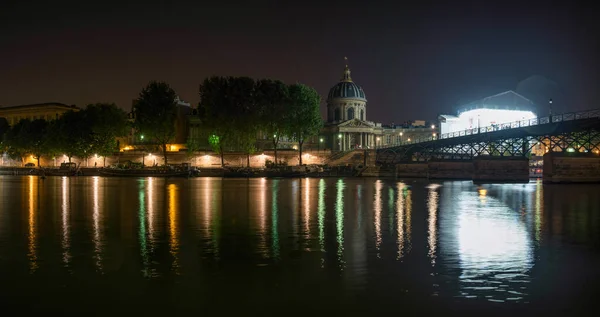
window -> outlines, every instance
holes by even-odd
[[[354,108],[352,107],[347,110],[347,119],[350,120],[354,119],[355,115]]]
[[[334,121],[339,121],[340,119],[340,109],[338,108],[336,108],[334,112]]]
[[[360,120],[364,120],[362,121],[366,120],[364,118],[364,110],[361,109],[360,112]]]

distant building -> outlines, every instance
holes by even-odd
[[[31,120],[42,119],[49,121],[58,119],[62,114],[68,111],[79,111],[80,109],[74,105],[70,105],[54,102],[47,102],[49,103],[44,103],[14,106],[0,107],[0,117],[6,118],[10,126],[14,125],[23,119],[27,119]]]
[[[383,125],[377,122],[369,121],[367,117],[367,101],[365,91],[351,79],[349,67],[346,65],[342,78],[337,84],[330,89],[327,100],[327,121],[321,133],[327,147],[335,151],[344,151],[354,149],[371,149],[398,145],[422,138],[435,137],[437,133],[436,126],[427,126],[425,120],[416,120],[403,125]]]

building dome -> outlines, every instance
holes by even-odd
[[[347,64],[346,64],[343,76],[340,81],[330,89],[327,100],[327,112],[328,122],[343,122],[348,120],[357,119],[362,121],[366,120],[366,105],[367,101],[363,89],[352,81],[350,74],[350,70]]]
[[[362,88],[353,82],[350,76],[350,71],[347,65],[346,65],[343,78],[342,77],[341,81],[331,88],[328,95],[328,100],[339,98],[343,98],[356,99],[366,100],[365,94]]]

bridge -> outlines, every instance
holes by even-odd
[[[443,134],[438,137],[432,137],[405,142],[399,145],[377,149],[377,156],[376,160],[379,165],[386,165],[412,161],[449,160],[471,160],[479,156],[516,157],[529,157],[536,146],[538,151],[542,153],[555,152],[600,153],[600,109],[567,113],[496,125]]]

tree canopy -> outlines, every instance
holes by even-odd
[[[290,86],[289,107],[287,113],[287,132],[292,138],[298,142],[299,158],[299,164],[302,165],[302,151],[305,140],[310,137],[318,134],[323,125],[323,122],[320,113],[320,97],[316,90],[303,84],[295,84]]]
[[[319,109],[320,97],[314,89],[301,84],[289,85],[277,80],[266,79],[256,80],[246,77],[222,77],[214,76],[204,80],[199,91],[201,99],[199,111],[204,129],[208,130],[209,142],[214,150],[221,154],[221,161],[223,165],[223,151],[228,148],[240,149],[249,155],[257,150],[256,145],[257,137],[261,132],[272,141],[276,163],[278,162],[277,151],[280,140],[285,136],[298,141],[301,147],[306,139],[317,134],[322,124]]]
[[[167,145],[175,138],[175,127],[177,104],[178,97],[175,91],[165,82],[152,81],[147,86],[143,88],[134,104],[134,109],[135,120],[134,125],[139,133],[148,137],[161,147],[165,165],[167,165]]]

